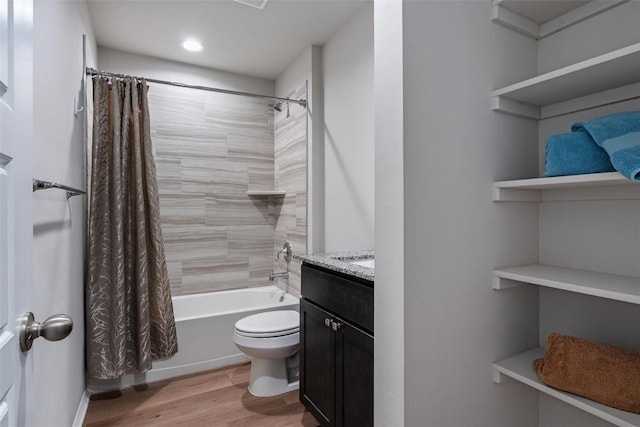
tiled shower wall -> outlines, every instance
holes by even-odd
[[[288,228],[293,223],[281,215],[288,210],[288,202],[272,198],[247,196],[246,191],[274,189],[274,112],[268,101],[264,100],[154,84],[149,91],[149,104],[160,197],[161,221],[172,294],[179,295],[258,286],[268,284],[268,274],[274,271],[274,248],[277,242],[274,237],[278,231],[288,235]],[[303,167],[303,187],[306,188],[306,151],[300,164],[295,166],[291,163],[284,169]]]
[[[275,236],[275,250],[281,250],[284,242],[288,241],[291,245],[294,253],[301,254],[306,253],[307,235],[307,110],[297,105],[291,105],[289,109],[290,117],[286,117],[286,107],[280,112],[275,112],[275,177],[276,187],[287,192],[284,198],[273,202],[280,203],[275,205],[280,214],[276,223]],[[278,285],[296,296],[300,296],[300,263],[293,259],[288,266],[289,276],[288,281],[278,281]],[[293,92],[286,96],[295,99],[307,98],[305,84]],[[276,271],[285,271],[287,264],[281,259],[276,262]]]

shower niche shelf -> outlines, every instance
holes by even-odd
[[[282,190],[249,190],[245,193],[249,196],[258,197],[283,197],[286,195],[286,191]]]
[[[518,354],[493,364],[494,375],[493,379],[495,383],[502,383],[508,378],[513,379],[575,407],[606,421],[618,426],[633,427],[640,425],[640,414],[636,414],[612,408],[584,398],[549,387],[540,381],[533,367],[533,361],[544,356],[544,348],[535,348]]]

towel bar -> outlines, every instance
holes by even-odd
[[[62,189],[67,191],[67,199],[73,196],[78,195],[86,194],[86,192],[82,190],[57,183],[48,181],[33,179],[33,192],[40,190],[48,189],[53,188]]]

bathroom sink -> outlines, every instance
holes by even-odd
[[[374,269],[375,267],[375,259],[371,258],[373,259],[362,259],[360,260],[348,261],[352,264]]]

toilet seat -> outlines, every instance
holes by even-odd
[[[241,336],[255,338],[263,338],[276,337],[299,333],[299,312],[292,310],[282,310],[278,311],[264,312],[245,317],[236,322],[235,327],[236,334]]]
[[[236,329],[235,333],[240,336],[252,338],[268,338],[279,337],[294,334],[299,332],[299,328],[295,328],[287,331],[272,332],[268,333],[255,333],[240,331]]]

